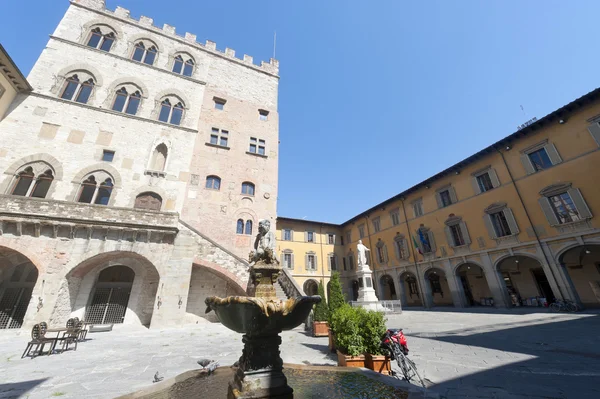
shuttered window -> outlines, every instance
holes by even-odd
[[[552,193],[539,199],[540,205],[550,225],[553,226],[591,218],[592,214],[584,199],[579,189],[575,188],[571,188],[566,191],[557,193]]]
[[[484,217],[484,221],[490,237],[494,239],[519,234],[519,229],[517,223],[511,209],[506,207],[504,203],[504,206],[499,206],[491,207]]]
[[[440,190],[436,193],[436,197],[438,208],[443,208],[457,202],[457,197],[454,188],[451,186]]]
[[[588,125],[588,130],[592,136],[598,146],[600,146],[600,123],[596,122],[589,126]]]
[[[551,167],[562,162],[562,160],[556,148],[553,143],[550,143],[545,141],[522,151],[521,156],[522,163],[528,175]]]

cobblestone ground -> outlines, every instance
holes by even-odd
[[[498,312],[405,311],[402,315],[388,316],[388,325],[395,328],[402,327],[408,338],[410,355],[416,363],[423,377],[431,381],[431,389],[450,399],[459,398],[600,398],[600,313],[567,314]],[[122,326],[109,333],[88,334],[89,340],[79,345],[77,351],[31,359],[20,359],[29,334],[10,331],[0,332],[0,398],[111,398],[149,386],[156,371],[167,378],[197,367],[196,361],[204,356],[220,361],[220,365],[230,365],[238,359],[242,348],[240,336],[217,324],[209,323],[176,329],[150,330]],[[326,351],[327,338],[307,337],[302,328],[283,333],[282,356],[285,362],[318,365],[335,365],[337,360]]]

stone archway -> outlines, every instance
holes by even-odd
[[[447,277],[444,271],[438,268],[430,268],[425,273],[425,293],[429,299],[431,306],[454,306],[451,292]]]
[[[86,308],[84,319],[87,322],[97,324],[122,324],[124,320],[130,297],[131,291],[135,277],[135,273],[130,267],[119,265],[104,268],[99,274],[98,279],[90,296],[90,300]]]
[[[34,288],[38,278],[38,270],[34,264],[26,257],[17,251],[4,247],[0,247],[0,330],[5,329],[17,329],[22,327],[31,301]]]
[[[305,295],[310,296],[318,295],[318,284],[315,280],[311,279],[304,281],[303,288],[303,290],[305,294]]]
[[[577,296],[577,301],[586,308],[600,308],[600,244],[587,244],[570,248],[563,252],[559,257],[559,264],[566,270],[566,274]]]
[[[160,296],[159,288],[160,276],[156,268],[148,259],[134,252],[122,251],[115,251],[96,255],[80,263],[67,274],[58,291],[58,297],[50,319],[51,324],[63,325],[69,317],[78,317],[84,320],[88,316],[95,320],[98,316],[91,312],[92,306],[95,312],[104,306],[108,308],[126,305],[123,316],[119,319],[117,313],[113,312],[111,317],[103,319],[112,324],[122,323],[127,324],[140,324],[148,327],[151,321],[157,294]],[[95,296],[99,289],[106,294],[111,287],[114,295],[118,290],[119,300],[119,305],[112,305],[108,297]],[[103,271],[114,267],[120,267],[106,272]],[[129,291],[126,303],[124,298]],[[104,300],[106,305],[101,305]]]
[[[402,307],[421,306],[422,304],[420,296],[419,287],[416,275],[411,272],[406,271],[399,276],[400,294],[401,295]]]
[[[464,263],[457,267],[455,271],[458,281],[459,290],[462,291],[463,301],[466,307],[475,306],[493,306],[494,304],[492,293],[489,287],[483,268],[476,264],[472,263]]]
[[[395,287],[393,278],[387,274],[381,275],[380,282],[381,289],[380,292],[380,300],[394,300],[398,299]]]
[[[205,298],[212,296],[218,296],[223,298],[229,296],[245,296],[246,292],[238,283],[224,273],[219,272],[216,268],[194,263],[192,266],[186,309],[186,322],[191,323],[201,321],[219,322],[215,312],[206,313],[206,309]]]
[[[536,259],[532,257],[524,255],[513,255],[501,259],[496,265],[496,269],[499,274],[504,286],[504,289],[509,298],[509,303],[513,306],[541,306],[540,299],[544,300],[548,303],[552,303],[555,299],[555,293],[541,263]]]

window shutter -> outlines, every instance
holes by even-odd
[[[294,231],[292,230],[290,230],[290,240],[293,241],[294,241],[293,235],[294,237]]]
[[[451,230],[449,226],[445,226],[444,229],[447,239],[447,241],[450,247],[455,247],[455,244],[452,235]]]
[[[435,195],[438,207],[438,208],[442,208],[443,206],[443,205],[440,194],[438,193],[435,194]]]
[[[331,268],[331,256],[328,256],[328,269],[330,272]]]
[[[436,246],[433,232],[431,231],[429,231],[428,234],[429,239],[431,248],[431,252],[434,253],[436,252]]]
[[[588,130],[598,145],[600,146],[600,125],[599,123],[595,123],[589,126],[588,125]]]
[[[491,215],[487,214],[485,214],[484,217],[484,222],[488,231],[490,238],[494,239],[497,238],[496,235],[495,229],[494,229],[491,217]]]
[[[585,219],[593,217],[589,208],[581,195],[580,190],[576,188],[573,188],[567,191],[576,207],[580,218]]]
[[[396,258],[399,260],[401,259],[400,255],[400,251],[399,246],[402,245],[401,241],[395,240],[394,241],[394,250]]]
[[[308,242],[308,233],[306,230],[304,233],[305,238],[305,242]]]
[[[544,197],[543,197],[538,200],[538,201],[550,225],[553,226],[560,224],[556,215],[553,210],[548,198]]]
[[[535,173],[535,170],[529,158],[528,154],[524,153],[522,153],[521,156],[521,160],[525,169],[527,174],[531,174]]]
[[[293,269],[294,267],[294,255],[292,252],[291,257],[291,263],[290,268]]]
[[[308,254],[305,254],[305,269],[308,270],[309,270]]]
[[[384,259],[385,263],[388,263],[389,261],[387,247],[385,244],[383,247],[384,255]]]
[[[469,234],[466,224],[464,221],[460,221],[460,226],[464,241],[466,245],[467,245],[471,244],[471,240]]]
[[[317,255],[314,255],[314,269],[312,270],[318,270],[318,260]]]
[[[511,230],[511,234],[514,235],[518,234],[520,231],[517,224],[516,220],[512,211],[510,208],[505,208],[503,211],[506,219]]]
[[[558,164],[562,162],[562,160],[556,149],[555,145],[552,143],[548,143],[545,148],[552,163],[554,165]]]
[[[493,186],[495,188],[499,187],[500,185],[499,179],[496,172],[495,173],[495,169],[489,169],[488,173]]]
[[[476,195],[480,194],[481,192],[477,179],[477,176],[473,176],[471,179],[471,183],[475,194]]]
[[[409,254],[408,239],[403,239],[401,243],[401,244],[404,248],[405,259],[407,259],[409,258]]]
[[[456,193],[454,187],[449,187],[448,189],[452,203],[454,203],[458,202]]]
[[[425,253],[424,250],[423,243],[422,243],[419,235],[419,231],[417,229],[416,234],[416,240],[418,248],[419,249],[421,253]]]

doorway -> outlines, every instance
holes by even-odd
[[[124,320],[135,275],[134,271],[128,267],[124,266],[113,266],[103,270],[100,274],[93,294],[89,305],[86,309],[84,320],[89,323],[104,324],[122,324]]]
[[[556,300],[552,290],[549,282],[542,268],[536,268],[531,270],[533,276],[540,292],[546,299],[548,303],[552,303]]]

